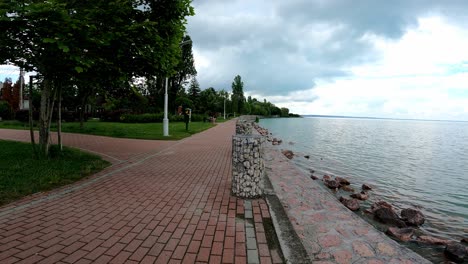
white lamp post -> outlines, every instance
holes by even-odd
[[[163,128],[163,136],[169,136],[169,128],[168,109],[168,77],[166,77],[165,82],[165,90],[164,105],[164,109]],[[191,40],[187,40],[182,42],[178,45],[181,47],[188,44],[192,43],[192,41]]]
[[[165,83],[165,90],[164,105],[164,109],[163,128],[163,135],[165,136],[169,136],[169,128],[168,109],[168,79],[166,76]]]

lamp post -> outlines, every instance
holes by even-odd
[[[169,129],[168,110],[168,79],[166,76],[165,83],[165,90],[164,105],[164,109],[163,128],[163,135],[165,136],[169,136]]]
[[[168,109],[168,77],[166,77],[165,82],[165,90],[164,105],[164,109],[163,128],[163,136],[169,136],[169,128]],[[187,41],[182,41],[179,45],[179,47],[183,47],[185,45],[192,43],[192,41],[190,40],[185,40]]]

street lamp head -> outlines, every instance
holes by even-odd
[[[180,42],[179,46],[181,47],[185,45],[191,44],[192,42],[192,40],[188,39],[190,40],[187,40]]]

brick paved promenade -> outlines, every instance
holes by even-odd
[[[281,263],[279,250],[268,244],[264,224],[270,222],[268,207],[263,199],[243,201],[230,195],[231,160],[231,137],[234,132],[234,122],[230,121],[181,141],[156,141],[121,139],[73,134],[64,134],[64,144],[89,150],[99,154],[113,163],[111,167],[85,180],[49,193],[34,195],[0,209],[0,263],[203,263]],[[0,130],[0,138],[28,141],[28,131]]]

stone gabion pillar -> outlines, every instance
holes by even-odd
[[[243,198],[253,198],[262,196],[264,191],[263,180],[264,172],[263,149],[264,137],[257,135],[235,135],[233,138],[233,152],[232,191],[233,195]]]
[[[251,122],[244,120],[238,120],[236,124],[236,134],[239,135],[248,135],[252,134],[252,122]]]

